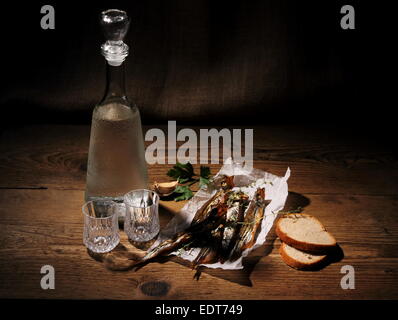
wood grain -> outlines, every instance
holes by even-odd
[[[282,175],[289,165],[293,174],[289,182],[289,195],[285,210],[303,207],[305,212],[316,216],[336,238],[344,253],[344,258],[317,272],[299,272],[285,265],[278,255],[279,242],[272,231],[265,246],[258,249],[246,261],[246,268],[242,271],[204,270],[198,281],[193,280],[194,272],[176,258],[151,263],[136,271],[112,271],[105,268],[104,263],[90,256],[82,243],[82,206],[88,141],[88,128],[83,126],[49,126],[45,127],[28,127],[5,132],[0,139],[0,298],[167,299],[398,299],[398,204],[396,159],[391,151],[376,145],[368,145],[348,139],[342,141],[325,134],[291,128],[297,132],[294,136],[286,133],[286,128],[257,128],[255,142],[255,166]],[[56,290],[42,290],[40,286],[40,267],[46,264],[54,265],[56,272]],[[356,290],[343,290],[340,286],[341,275],[340,270],[343,265],[353,265],[356,272]],[[122,261],[127,255],[140,253],[128,240],[122,231],[121,244],[111,256]],[[161,224],[165,225],[182,204],[164,202],[161,211]],[[166,168],[159,166],[150,166],[150,179],[163,179]],[[212,165],[212,171],[216,172],[220,165]]]
[[[398,218],[392,213],[398,209],[397,197],[384,196],[337,196],[311,195],[311,203],[305,208],[305,212],[316,215],[335,236],[344,251],[344,259],[318,272],[302,272],[291,269],[283,263],[278,254],[279,240],[267,242],[267,246],[258,250],[255,255],[258,261],[250,273],[238,275],[247,278],[247,286],[237,282],[230,274],[237,271],[203,272],[199,281],[193,280],[194,271],[174,261],[150,263],[138,271],[111,271],[106,269],[102,263],[92,259],[82,244],[82,218],[80,208],[83,195],[82,191],[66,190],[2,190],[0,197],[2,219],[0,224],[1,260],[0,273],[2,277],[0,297],[111,298],[154,298],[143,293],[140,287],[149,282],[159,282],[168,288],[162,295],[162,299],[196,298],[227,299],[320,298],[346,298],[350,299],[396,297],[398,293],[397,259],[398,245]],[[56,291],[45,291],[40,289],[40,267],[45,264],[54,265],[56,272]],[[351,263],[356,269],[356,290],[347,291],[340,289],[340,267]],[[122,233],[122,245],[131,252],[137,252]],[[165,222],[171,217],[161,210],[161,219]],[[269,255],[262,256],[269,250]]]
[[[374,142],[359,142],[338,134],[320,130],[312,131],[295,127],[274,127],[254,127],[254,158],[256,167],[278,175],[283,175],[289,166],[294,174],[289,181],[289,187],[300,193],[367,194],[389,195],[398,193],[398,182],[397,160],[392,151],[381,147]],[[84,190],[89,136],[89,126],[49,126],[29,127],[6,132],[1,136],[0,151],[0,188],[48,188]],[[161,165],[156,164],[149,166],[150,180],[165,179],[167,170],[173,166],[171,164]],[[222,164],[210,164],[211,170],[215,174]]]

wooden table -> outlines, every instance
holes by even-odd
[[[302,206],[305,213],[316,215],[336,238],[344,253],[343,259],[315,272],[297,271],[284,264],[278,253],[280,243],[271,232],[267,245],[257,251],[248,261],[244,271],[203,271],[198,281],[193,279],[194,272],[175,259],[152,263],[136,271],[110,271],[101,262],[93,259],[82,244],[82,208],[89,133],[89,126],[55,126],[29,126],[7,130],[2,133],[0,143],[0,297],[17,298],[195,299],[398,299],[398,173],[395,155],[392,151],[373,142],[354,138],[348,133],[337,134],[330,130],[288,126],[255,127],[255,167],[281,176],[289,166],[292,172],[289,182],[289,196],[285,211]],[[42,290],[40,286],[40,270],[43,265],[52,265],[55,269],[55,290]],[[340,285],[341,269],[345,264],[355,267],[355,290],[343,290]],[[170,165],[149,167],[150,181],[163,179]],[[122,232],[122,247],[127,253],[134,249]],[[160,213],[163,225],[173,216],[163,208]],[[212,173],[216,173],[221,165],[211,165]]]

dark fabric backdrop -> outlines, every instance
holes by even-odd
[[[176,120],[186,123],[215,124],[255,124],[293,122],[345,123],[374,120],[374,112],[366,109],[363,104],[369,101],[369,93],[383,81],[374,77],[377,67],[374,60],[381,37],[368,22],[372,17],[372,8],[362,1],[349,1],[356,9],[356,30],[343,31],[340,27],[340,9],[344,1],[297,1],[275,0],[253,1],[234,0],[226,1],[113,1],[91,2],[83,6],[82,1],[47,1],[55,7],[56,30],[40,30],[40,8],[44,3],[33,1],[22,4],[16,2],[3,6],[2,23],[3,36],[1,49],[3,82],[0,98],[0,107],[10,114],[3,123],[23,122],[89,123],[92,109],[102,96],[105,82],[105,65],[99,49],[103,39],[98,22],[98,15],[101,10],[114,7],[126,10],[133,20],[126,40],[131,49],[126,65],[126,80],[128,96],[140,107],[144,123],[150,124]]]

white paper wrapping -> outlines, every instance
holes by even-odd
[[[266,200],[271,200],[265,210],[260,232],[253,247],[242,252],[242,256],[234,262],[226,261],[223,263],[204,264],[202,265],[211,268],[219,268],[231,270],[242,269],[242,258],[248,255],[251,251],[265,243],[267,235],[272,226],[279,211],[283,209],[288,193],[288,186],[287,181],[290,175],[290,169],[288,168],[284,177],[279,177],[257,169],[253,169],[249,171],[238,163],[234,162],[229,157],[215,177],[215,179],[221,175],[234,176],[234,190],[240,189],[249,195],[251,200],[258,188],[265,188]],[[170,238],[176,233],[185,229],[189,226],[198,209],[218,191],[209,186],[207,189],[200,189],[188,203],[183,207],[178,215],[174,217],[160,234],[157,240],[150,249],[159,244],[160,242]],[[172,253],[186,260],[193,261],[199,252],[200,248],[194,248],[187,250],[181,250]]]

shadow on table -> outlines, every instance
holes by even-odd
[[[300,211],[310,204],[310,199],[306,197],[301,194],[294,192],[290,192],[289,190],[288,194],[283,211],[283,212]]]
[[[344,257],[344,253],[341,247],[337,244],[330,252],[328,252],[326,259],[319,265],[314,268],[312,268],[308,270],[302,270],[305,271],[311,272],[318,271],[333,263],[335,263],[341,261]]]
[[[244,268],[239,270],[232,270],[214,269],[202,267],[193,272],[193,278],[199,280],[202,272],[226,280],[245,286],[252,286],[250,276],[259,260],[269,255],[274,247],[274,242],[276,238],[275,227],[275,223],[274,226],[267,235],[266,243],[262,246],[252,251],[249,256],[243,258],[243,264]],[[159,257],[147,263],[143,263],[136,268],[134,260],[138,260],[143,256],[145,251],[139,250],[132,251],[121,243],[111,252],[103,254],[97,254],[90,251],[88,252],[95,260],[103,262],[108,269],[120,271],[143,268],[146,264],[154,262],[160,263],[164,263],[170,260],[185,266],[191,267],[190,262],[182,259],[176,256]],[[296,210],[307,206],[311,202],[308,198],[298,193],[293,192],[289,192],[284,211]],[[160,215],[161,225],[163,228],[174,215],[165,208],[161,208]],[[151,244],[138,244],[130,242],[135,248],[146,250]]]

